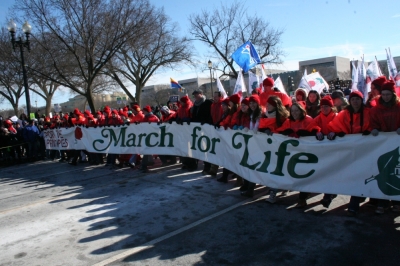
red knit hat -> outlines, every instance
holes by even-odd
[[[267,78],[263,80],[263,86],[266,87],[268,86],[271,87],[274,85],[274,81],[273,79],[268,77],[269,78]]]
[[[102,115],[102,112],[101,111],[97,111],[96,114],[97,115]]]
[[[249,102],[256,102],[259,106],[260,104],[260,99],[258,95],[251,95],[249,99]]]
[[[140,111],[140,106],[135,104],[135,105],[132,106],[132,109],[138,112]]]
[[[236,94],[234,94],[230,96],[229,99],[229,100],[235,104],[239,104],[240,100],[240,95]]]
[[[73,113],[77,115],[81,115],[81,111],[80,113],[79,109],[75,108]]]
[[[113,109],[111,113],[118,115],[118,112],[115,108],[114,111]]]
[[[383,84],[381,87],[380,91],[387,90],[392,91],[390,92],[395,92],[395,85],[394,81],[390,80],[389,80],[384,83]]]
[[[148,105],[146,106],[141,110],[145,111],[150,112],[148,113],[152,112],[152,110],[150,106]]]
[[[324,97],[323,97],[320,102],[321,107],[322,105],[326,105],[332,107],[333,107],[333,102],[332,98],[328,95]]]
[[[245,105],[249,105],[249,98],[247,97],[245,98],[241,101],[242,106],[244,104]]]
[[[379,91],[380,89],[387,80],[385,76],[381,76],[377,78],[374,81],[373,80],[371,84],[375,86]]]
[[[228,96],[227,98],[225,98],[222,102],[222,104],[229,105],[230,100]]]
[[[181,103],[182,102],[187,104],[190,100],[188,96],[187,95],[180,98]]]
[[[92,113],[88,110],[85,110],[84,113],[84,115],[90,116],[91,114]]]
[[[305,110],[306,110],[306,102],[304,101],[297,101],[298,104]]]
[[[349,99],[351,99],[353,97],[358,97],[362,99],[364,98],[362,93],[359,91],[354,91],[350,93]]]
[[[105,106],[104,108],[104,112],[109,113],[111,112],[111,110],[109,106]]]

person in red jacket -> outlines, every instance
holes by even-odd
[[[231,128],[232,128],[233,125],[231,124],[232,120],[232,115],[236,113],[237,109],[233,109],[230,104],[231,103],[233,104],[231,105],[237,108],[232,102],[230,102],[229,98],[227,98],[222,101],[222,107],[223,113],[220,119],[219,126],[226,128],[224,129]]]
[[[293,103],[290,109],[290,115],[288,119],[284,122],[282,126],[275,130],[284,135],[287,135],[291,137],[310,136],[315,134],[320,131],[320,129],[311,117],[307,115],[305,108],[307,107],[304,101]]]
[[[369,96],[366,103],[366,107],[370,107],[369,108],[376,106],[379,98],[380,92],[382,86],[387,80],[385,76],[381,76],[372,81],[371,86],[371,91],[369,94]]]
[[[160,110],[162,117],[161,117],[163,122],[175,121],[176,116],[176,112],[172,110],[169,109],[168,106],[164,106],[160,108]]]
[[[370,114],[370,125],[372,129],[371,134],[377,137],[380,131],[385,132],[391,132],[395,131],[400,135],[400,101],[398,97],[395,92],[395,84],[392,80],[384,82],[380,89],[380,96],[376,102],[376,106],[371,109]],[[378,204],[377,208],[375,212],[378,214],[383,214],[385,210],[390,207],[390,202],[387,200],[378,200]],[[400,212],[400,203],[397,201],[393,201],[393,206],[392,210],[396,212]]]
[[[144,116],[144,117],[142,121],[143,122],[157,123],[159,122],[159,118],[155,115],[154,115],[152,110],[150,106],[148,105],[142,109]]]
[[[365,107],[363,103],[363,97],[362,93],[358,91],[355,91],[350,94],[349,98],[350,104],[343,111],[339,112],[336,118],[328,124],[329,130],[337,135],[341,133],[341,135],[345,134],[349,134],[366,133],[371,131],[370,124],[370,109]]]
[[[266,111],[261,119],[260,118],[259,127],[260,131],[269,134],[267,135],[272,135],[272,133],[278,133],[277,128],[281,127],[283,124],[289,117],[289,113],[278,96],[273,95],[268,98],[266,107]]]
[[[223,98],[221,92],[217,91],[218,92],[214,92],[213,98],[213,102],[211,106],[211,113],[213,125],[219,125],[217,124],[221,121],[222,113],[223,115],[222,104]]]
[[[176,119],[177,123],[190,122],[191,115],[190,110],[193,105],[193,103],[188,96],[184,96],[180,98],[180,106],[177,111],[176,115]]]
[[[149,123],[158,123],[159,121],[158,117],[157,116],[153,114],[151,107],[148,105],[142,109],[144,116],[142,123],[148,122]],[[144,173],[148,172],[148,166],[151,159],[153,155],[143,155],[141,166],[140,170]]]
[[[317,126],[313,118],[307,115],[306,110],[306,103],[303,101],[298,101],[300,102],[293,103],[290,109],[290,114],[289,119],[286,120],[281,127],[276,130],[285,135],[298,138],[302,136],[307,136],[316,135],[320,131],[320,127]],[[295,208],[302,208],[308,205],[306,200],[309,194],[310,193],[304,192],[300,192],[298,202]]]
[[[329,130],[333,132],[338,135],[349,134],[359,134],[357,133],[367,134],[371,131],[370,122],[370,109],[365,107],[363,103],[363,94],[358,91],[353,91],[349,97],[350,105],[348,106],[335,117],[328,125]],[[349,215],[354,216],[358,213],[361,197],[352,196],[348,205],[348,211]]]
[[[292,102],[291,98],[286,94],[281,92],[276,88],[272,87],[274,86],[274,80],[271,78],[265,78],[262,85],[264,89],[264,91],[259,95],[260,99],[260,104],[264,111],[268,99],[271,95],[275,95],[279,97],[286,108],[288,108],[291,106]]]
[[[334,106],[332,98],[328,95],[323,98],[320,103],[320,108],[321,112],[318,116],[314,118],[315,123],[321,128],[321,129],[320,133],[319,131],[316,136],[318,140],[323,140],[325,135],[326,137],[332,138],[334,134],[328,127],[328,125],[337,115],[337,111],[335,107]]]
[[[337,114],[337,111],[334,105],[332,98],[328,95],[321,99],[320,104],[320,114],[315,118],[314,119],[315,122],[321,129],[320,133],[319,131],[316,136],[318,140],[322,141],[324,139],[324,135],[331,139],[334,135],[334,133],[329,130],[328,125],[332,120],[334,120]],[[338,195],[330,194],[324,194],[323,198],[320,202],[325,208],[329,208],[329,206],[334,198]]]
[[[289,116],[289,112],[283,104],[281,100],[278,96],[273,95],[268,98],[266,107],[266,111],[264,115],[260,120],[259,125],[259,130],[271,136],[273,133],[277,133],[277,128],[281,127],[283,123],[287,120]],[[271,187],[269,193],[269,198],[266,199],[267,202],[274,203],[276,202],[276,194],[278,190]]]
[[[140,108],[140,106],[135,104],[135,105],[132,106],[132,112],[134,116],[130,118],[130,123],[134,123],[137,122],[141,123],[144,118],[144,115]]]

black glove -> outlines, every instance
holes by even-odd
[[[301,129],[296,132],[298,136],[302,137],[307,136],[311,136],[315,135],[315,134],[306,130],[302,129]]]
[[[344,137],[346,134],[343,132],[339,132],[341,133],[336,133],[336,135],[340,137]]]
[[[293,130],[289,128],[290,129],[287,129],[283,131],[280,132],[280,134],[288,136],[289,135],[294,133],[294,131]]]
[[[367,130],[366,130],[362,132],[362,135],[369,135],[371,132]]]
[[[172,124],[173,121],[171,120],[167,121],[170,123],[168,124]]]
[[[265,132],[268,136],[272,136],[273,134],[273,133],[268,127],[265,131]]]
[[[334,140],[336,137],[336,133],[333,133],[333,136],[330,136],[330,134],[327,135],[327,138],[330,140]]]

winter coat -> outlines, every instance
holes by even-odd
[[[143,120],[142,121],[142,122],[146,122],[157,123],[159,122],[159,118],[155,115],[152,113],[147,113],[149,114],[145,115]]]
[[[221,121],[223,115],[222,104],[222,99],[221,99],[217,102],[213,102],[211,106],[211,110],[212,122],[215,126],[217,124]]]
[[[366,131],[371,131],[370,122],[370,108],[363,108],[363,125],[360,124],[361,120],[360,112],[351,114],[348,109],[341,111],[328,125],[328,129],[330,132],[350,134],[362,133]],[[353,121],[351,124],[351,120]],[[353,119],[350,118],[353,117]]]
[[[208,99],[206,99],[200,104],[196,104],[196,101],[194,104],[191,109],[191,120],[192,122],[196,122],[204,124],[204,123],[209,124],[213,124],[211,113],[211,109],[212,101]]]
[[[329,131],[328,124],[338,115],[332,111],[326,116],[321,113],[316,117],[314,119],[315,123],[321,128],[321,132],[325,135],[327,135],[332,131]]]
[[[315,123],[314,119],[307,115],[301,120],[298,120],[294,121],[290,119],[288,119],[284,122],[282,126],[276,129],[276,131],[282,133],[280,134],[288,135],[292,137],[306,136],[313,135],[317,132],[320,132],[321,128]]]
[[[370,123],[371,129],[377,129],[380,131],[387,132],[396,131],[400,126],[400,103],[396,103],[395,105],[389,107],[384,105],[379,101],[377,101],[377,105],[370,109]]]

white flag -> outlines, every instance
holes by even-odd
[[[217,78],[217,84],[218,90],[221,94],[223,98],[224,99],[228,97],[226,92],[219,78]]]
[[[357,91],[358,89],[357,90],[358,76],[358,70],[356,66],[354,65],[354,61],[352,61],[352,86],[351,91],[354,92],[352,91]]]
[[[390,79],[394,81],[397,74],[397,68],[394,62],[394,60],[392,56],[389,47],[389,54],[387,50],[386,49],[387,56],[387,60],[389,75]]]
[[[323,92],[324,89],[329,89],[329,86],[322,76],[318,73],[320,72],[315,72],[308,75],[303,79],[305,79],[307,83],[309,88],[311,88],[307,90],[315,90],[319,93]]]
[[[370,63],[366,71],[366,75],[371,79],[371,83],[373,81],[380,76],[381,76],[381,72],[377,61],[376,59]]]
[[[261,76],[258,78],[260,78],[260,82],[258,82],[262,85],[264,80],[267,78],[267,77],[265,73],[264,65],[262,64],[260,69],[261,73]],[[263,85],[262,87],[261,85],[262,91],[264,91]]]
[[[250,95],[251,93],[254,89],[257,89],[260,85],[259,80],[256,74],[255,74],[250,71],[248,72],[249,82],[249,86],[248,88],[249,90]]]
[[[237,94],[242,95],[242,92],[246,92],[246,88],[244,82],[243,74],[242,73],[242,69],[240,69],[238,74],[238,78],[237,78],[233,94]]]
[[[364,98],[364,103],[367,101],[368,97],[368,93],[366,85],[366,71],[364,63],[364,57],[363,57],[361,62],[362,63],[358,65],[358,75],[357,90],[361,92],[363,94]]]
[[[303,76],[300,81],[298,86],[296,87],[298,88],[302,88],[307,90],[305,91],[310,91],[311,89],[311,88],[307,81],[305,77],[307,76]]]
[[[279,75],[276,80],[274,82],[274,87],[278,88],[280,92],[287,94],[287,93],[284,87],[281,79]]]
[[[307,76],[307,69],[305,67],[304,72],[303,76],[305,76],[303,77]]]

